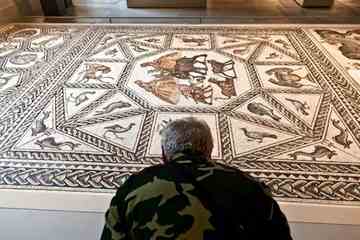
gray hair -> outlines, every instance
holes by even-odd
[[[173,155],[186,149],[190,147],[194,151],[198,152],[202,154],[209,159],[210,159],[213,146],[213,141],[210,128],[206,122],[192,117],[180,119],[172,121],[163,128],[160,133],[161,137],[161,144],[165,155],[167,159],[171,159]]]

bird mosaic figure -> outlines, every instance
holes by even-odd
[[[284,87],[299,88],[306,86],[309,86],[314,87],[313,85],[303,84],[302,81],[306,80],[312,82],[313,82],[311,78],[310,79],[308,75],[303,76],[303,77],[298,74],[296,74],[296,71],[302,70],[300,69],[294,69],[286,67],[278,67],[270,69],[265,73],[270,76],[274,75],[276,77],[274,78],[269,78],[271,79],[267,80],[273,84]]]

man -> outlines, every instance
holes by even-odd
[[[244,173],[236,169],[215,163],[210,160],[213,144],[210,128],[205,122],[192,118],[186,118],[171,122],[160,131],[164,164],[147,168],[135,175],[131,176],[117,192],[106,215],[106,223],[101,240],[114,239],[157,239],[210,240],[241,239],[267,239],[286,240],[291,239],[290,230],[286,218],[281,211],[277,203],[272,198],[268,188]]]

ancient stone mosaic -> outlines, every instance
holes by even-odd
[[[152,165],[161,163],[159,132],[166,123],[182,117],[193,116],[204,120],[211,126],[215,145],[212,155],[213,159],[238,168],[267,183],[279,200],[339,204],[360,204],[360,96],[359,92],[360,70],[360,27],[316,26],[199,26],[81,25],[11,24],[0,27],[0,188],[69,191],[106,192],[115,190],[132,174]]]

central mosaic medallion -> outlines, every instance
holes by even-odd
[[[201,51],[201,55],[190,51],[169,51],[139,61],[135,66],[135,70],[129,81],[128,86],[139,94],[148,98],[155,96],[159,99],[154,99],[157,105],[166,105],[203,107],[224,105],[227,102],[238,95],[251,89],[251,86],[246,74],[246,70],[243,62],[237,61],[216,52],[206,51]]]

